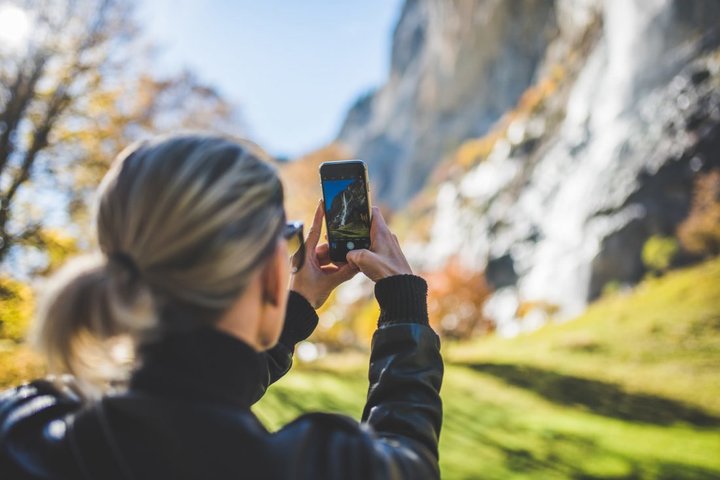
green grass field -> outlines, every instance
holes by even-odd
[[[707,479],[720,477],[720,258],[693,268],[673,272],[662,278],[645,281],[630,294],[617,294],[593,304],[582,317],[566,323],[550,325],[536,332],[513,339],[490,338],[462,344],[447,344],[443,347],[447,365],[442,394],[445,414],[440,446],[441,466],[444,479],[519,478]],[[254,410],[269,428],[276,429],[299,414],[315,410],[337,411],[359,418],[367,386],[365,357],[347,355],[311,365],[300,365],[272,388]]]
[[[333,231],[334,236],[340,238],[344,239],[365,238],[369,238],[369,230],[367,226],[361,223],[350,223],[348,224],[334,228]]]

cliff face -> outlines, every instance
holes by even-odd
[[[517,327],[514,316],[520,303],[550,306],[561,317],[576,314],[610,282],[635,282],[645,273],[639,253],[649,235],[672,233],[688,211],[693,178],[720,164],[720,4],[714,0],[435,1],[407,1],[394,36],[392,72],[387,84],[374,94],[361,99],[349,114],[339,138],[358,156],[368,161],[378,197],[395,206],[402,205],[418,190],[430,206],[421,213],[432,226],[425,235],[418,235],[406,246],[418,267],[428,270],[442,266],[449,258],[460,257],[463,264],[486,272],[496,291],[485,312],[508,331]],[[548,308],[526,315],[526,326],[543,322]],[[428,173],[441,164],[442,173],[428,182]],[[462,142],[485,135],[482,140]]]
[[[368,161],[378,199],[397,207],[402,205],[425,184],[425,180],[443,156],[454,149],[465,139],[483,134],[506,111],[512,107],[525,89],[531,84],[546,49],[556,30],[555,4],[549,0],[407,0],[394,33],[390,76],[386,84],[376,92],[359,99],[348,114],[337,139],[359,157]]]
[[[364,180],[359,179],[351,183],[341,192],[334,197],[328,211],[328,224],[330,228],[337,231],[346,238],[351,237],[356,233],[361,237],[367,237],[368,214],[366,206],[367,202]]]

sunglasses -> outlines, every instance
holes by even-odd
[[[303,231],[303,222],[295,221],[293,222],[288,222],[284,227],[282,235],[288,242],[288,250],[290,254],[291,261],[292,273],[297,273],[303,266],[305,259],[305,245]]]

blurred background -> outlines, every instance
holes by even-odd
[[[381,205],[416,271],[428,279],[431,324],[443,338],[445,421],[439,447],[444,479],[505,478],[720,478],[720,2],[713,0],[370,0],[364,2],[181,0],[0,0],[0,389],[43,374],[43,362],[23,343],[43,281],[70,256],[95,248],[91,211],[94,190],[114,156],[132,141],[159,133],[198,129],[249,137],[261,143],[276,160],[286,187],[288,216],[309,222],[320,194],[318,167],[322,161],[362,157],[368,164],[375,204]],[[367,388],[367,354],[379,311],[369,282],[359,276],[338,289],[320,312],[319,329],[297,349],[296,367],[253,409],[271,430],[308,410],[333,410],[359,418]]]

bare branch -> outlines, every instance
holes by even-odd
[[[10,236],[4,231],[0,230],[0,259],[2,259],[13,245],[32,243],[32,242],[39,243],[41,239],[39,234],[42,230],[42,224],[38,222],[34,222],[23,229],[20,233]]]
[[[28,75],[23,68],[19,68],[16,79],[10,91],[10,98],[3,112],[0,112],[0,127],[2,131],[0,135],[0,175],[8,163],[14,149],[14,136],[26,110],[36,95],[36,87],[38,82],[43,75],[48,58],[44,52],[40,52],[32,58],[32,69]]]
[[[30,178],[30,172],[39,152],[48,145],[48,137],[59,116],[70,102],[70,97],[67,93],[66,88],[61,87],[56,91],[44,118],[33,134],[33,140],[30,148],[26,151],[21,165],[19,169],[15,174],[8,189],[0,197],[0,209],[8,208],[19,187]]]

